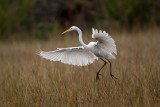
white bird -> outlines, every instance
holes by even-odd
[[[92,63],[99,58],[104,62],[104,64],[99,70],[97,73],[96,77],[97,81],[99,79],[99,75],[102,75],[100,74],[99,74],[101,70],[106,64],[107,60],[110,64],[110,76],[113,78],[118,79],[112,74],[111,69],[111,61],[110,63],[109,59],[115,59],[115,57],[113,54],[117,55],[117,52],[115,42],[111,37],[109,34],[104,31],[99,30],[99,33],[97,29],[92,28],[92,38],[96,39],[98,41],[96,42],[91,42],[87,45],[83,42],[82,37],[82,32],[78,27],[74,26],[73,26],[61,34],[64,34],[70,31],[72,31],[74,30],[78,32],[79,36],[79,42],[80,42],[82,46],[78,47],[61,48],[57,48],[57,50],[53,51],[46,52],[42,51],[39,52],[39,54],[41,57],[51,61],[61,61],[62,63],[75,65],[80,66],[84,66]]]

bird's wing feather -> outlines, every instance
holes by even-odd
[[[91,52],[87,50],[86,50],[82,47],[72,47],[70,48],[57,48],[59,49],[55,51],[43,52],[45,51],[40,51],[39,54],[41,57],[47,59],[51,61],[61,61],[63,63],[75,65],[80,66],[84,66],[94,62],[95,59],[98,59],[98,57],[97,57]]]
[[[111,53],[115,53],[117,56],[117,51],[114,39],[107,33],[104,31],[102,32],[100,29],[99,31],[96,29],[92,28],[92,38],[96,39],[98,41],[97,44],[98,45],[103,49],[104,49],[108,52]]]

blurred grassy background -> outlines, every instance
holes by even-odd
[[[68,1],[62,0],[34,0],[30,1],[26,0],[1,0],[0,3],[0,39],[17,38],[33,37],[40,38],[48,38],[50,33],[51,32],[55,32],[59,29],[65,29],[73,25],[79,26],[82,29],[90,29],[92,26],[98,28],[111,28],[119,30],[126,29],[131,31],[134,28],[149,28],[152,26],[160,26],[160,0],[124,0],[122,1],[116,0],[66,0]]]
[[[0,0],[0,79],[0,107],[9,106],[66,106],[116,106],[135,106],[139,107],[146,106],[146,107],[155,106],[159,107],[160,103],[160,34],[160,1],[158,0],[108,0],[30,0]],[[112,80],[109,74],[109,65],[102,70],[101,80],[96,82],[95,78],[97,70],[104,64],[99,59],[89,66],[81,67],[63,64],[59,62],[51,62],[41,58],[35,54],[37,49],[40,48],[46,51],[55,50],[57,47],[62,48],[74,46],[80,46],[77,35],[77,33],[71,32],[64,36],[60,36],[62,32],[73,25],[80,27],[83,31],[83,39],[86,44],[91,41],[91,27],[102,29],[107,31],[115,40],[118,52],[117,59],[112,61],[112,69],[115,76],[120,80],[116,83]]]

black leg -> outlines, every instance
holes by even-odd
[[[112,74],[111,69],[111,62],[107,59],[106,59],[110,64],[110,75],[114,80],[114,78],[117,79],[119,78],[117,78]]]
[[[99,74],[102,68],[106,65],[106,61],[101,58],[100,58],[104,63],[104,64],[99,70],[97,73],[96,78],[96,80],[99,80],[99,75],[102,75],[100,74]]]

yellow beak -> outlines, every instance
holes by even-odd
[[[62,34],[64,34],[70,31],[71,29],[70,27],[69,29],[63,32]]]

